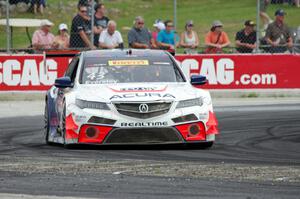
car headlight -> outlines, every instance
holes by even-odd
[[[179,102],[176,107],[177,108],[182,108],[196,106],[201,106],[203,105],[203,101],[202,98],[194,98],[196,99],[192,99],[180,101]]]
[[[100,102],[87,101],[79,99],[77,99],[76,98],[75,103],[78,107],[82,109],[86,108],[95,109],[110,110],[110,109],[106,103]]]

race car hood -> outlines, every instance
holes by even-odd
[[[201,89],[197,89],[189,84],[187,83],[127,83],[125,84],[99,85],[80,85],[79,91],[77,94],[76,98],[89,101],[98,101],[107,103],[117,101],[135,102],[150,101],[179,101],[187,99],[191,99],[203,96],[203,97],[207,96],[208,92]]]

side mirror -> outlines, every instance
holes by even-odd
[[[194,85],[203,85],[207,83],[207,78],[205,76],[199,75],[192,75],[191,78],[191,84]]]
[[[65,77],[61,77],[56,79],[55,82],[55,87],[60,88],[64,88],[73,87],[73,84],[70,78],[71,77],[66,76]]]

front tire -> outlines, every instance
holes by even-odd
[[[61,125],[61,132],[63,140],[63,143],[65,147],[66,145],[66,105],[64,101],[63,109]]]
[[[67,144],[66,141],[66,104],[64,100],[63,111],[62,115],[61,130],[62,131],[61,134],[62,132],[63,144],[64,148],[68,149],[72,149],[72,147],[73,149],[72,144]]]
[[[44,131],[44,135],[45,143],[48,145],[50,145],[49,138],[49,128],[50,130],[49,119],[48,108],[47,101],[46,101],[44,113],[44,124],[45,122]]]

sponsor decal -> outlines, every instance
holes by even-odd
[[[149,61],[147,60],[110,60],[109,62],[108,60],[108,65],[111,66],[142,66],[149,65]]]
[[[162,88],[156,87],[124,87],[117,89],[108,87],[113,91],[116,92],[161,92],[166,90],[167,86],[166,86]]]
[[[121,123],[121,127],[155,127],[168,126],[168,122],[166,121],[162,122],[123,122]]]
[[[89,81],[90,80],[85,81],[85,84],[116,84],[117,82],[117,80],[111,80],[107,79],[109,80],[103,80]]]
[[[174,98],[175,100],[175,96],[172,96],[174,95],[168,93],[164,94],[156,93],[125,93],[127,94],[116,95],[112,95],[114,96],[110,97],[110,100],[116,99],[131,98],[149,97],[153,97],[166,98]]]

